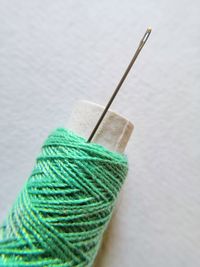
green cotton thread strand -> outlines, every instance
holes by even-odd
[[[6,266],[19,267],[23,266],[40,267],[48,266],[53,267],[77,267],[92,266],[93,262],[98,250],[103,233],[110,219],[111,215],[116,199],[127,173],[127,157],[118,153],[112,152],[97,144],[91,143],[87,143],[85,139],[63,128],[59,128],[52,133],[47,139],[43,146],[32,173],[14,205],[1,229],[0,252],[0,266]]]

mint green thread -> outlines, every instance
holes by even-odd
[[[127,173],[127,160],[125,156],[118,153],[112,152],[97,144],[91,143],[87,143],[85,139],[66,129],[60,128],[52,133],[47,139],[43,146],[32,173],[12,208],[0,232],[0,266],[6,266],[19,267],[23,266],[40,267],[77,267],[92,266],[95,257],[104,231],[110,219],[111,215],[116,199]]]

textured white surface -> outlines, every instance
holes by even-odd
[[[141,0],[110,0],[66,1],[62,0],[6,1],[0,0],[0,7],[0,140],[0,167],[1,177],[0,198],[0,215],[2,220],[31,171],[36,156],[44,140],[52,129],[66,124],[71,109],[77,99],[87,99],[104,105],[108,99],[131,57],[136,46],[147,26],[151,25],[153,29],[152,35],[134,68],[124,85],[112,108],[133,121],[135,128],[133,136],[126,151],[129,157],[130,167],[129,175],[122,192],[118,209],[115,215],[112,236],[106,245],[107,253],[100,266],[105,266],[104,259],[107,267],[153,267],[157,266],[188,267],[199,267],[200,257],[200,133],[199,109],[200,97],[200,36],[199,1],[173,0],[153,1]]]

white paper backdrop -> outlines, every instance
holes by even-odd
[[[100,266],[115,267],[153,267],[157,266],[176,267],[195,267],[200,265],[200,136],[199,106],[200,100],[200,2],[196,0],[156,0],[122,0],[82,1],[78,0],[8,1],[0,0],[0,160],[0,219],[3,219],[31,171],[42,143],[52,129],[66,125],[71,110],[76,100],[83,99],[105,104],[122,74],[147,26],[151,25],[153,29],[151,37],[112,107],[116,111],[129,118],[135,125],[134,133],[126,152],[129,156],[130,172],[122,193],[110,237],[106,245],[106,254],[102,259]]]

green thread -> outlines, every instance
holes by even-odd
[[[104,231],[108,223],[119,191],[127,174],[127,160],[125,156],[117,153],[112,152],[97,144],[91,143],[87,143],[85,139],[65,129],[59,128],[52,133],[43,145],[41,153],[37,159],[34,169],[13,207],[7,219],[1,229],[0,252],[0,266],[15,266],[19,267],[23,266],[42,267],[46,266],[57,267],[76,267],[92,266],[95,257]]]

